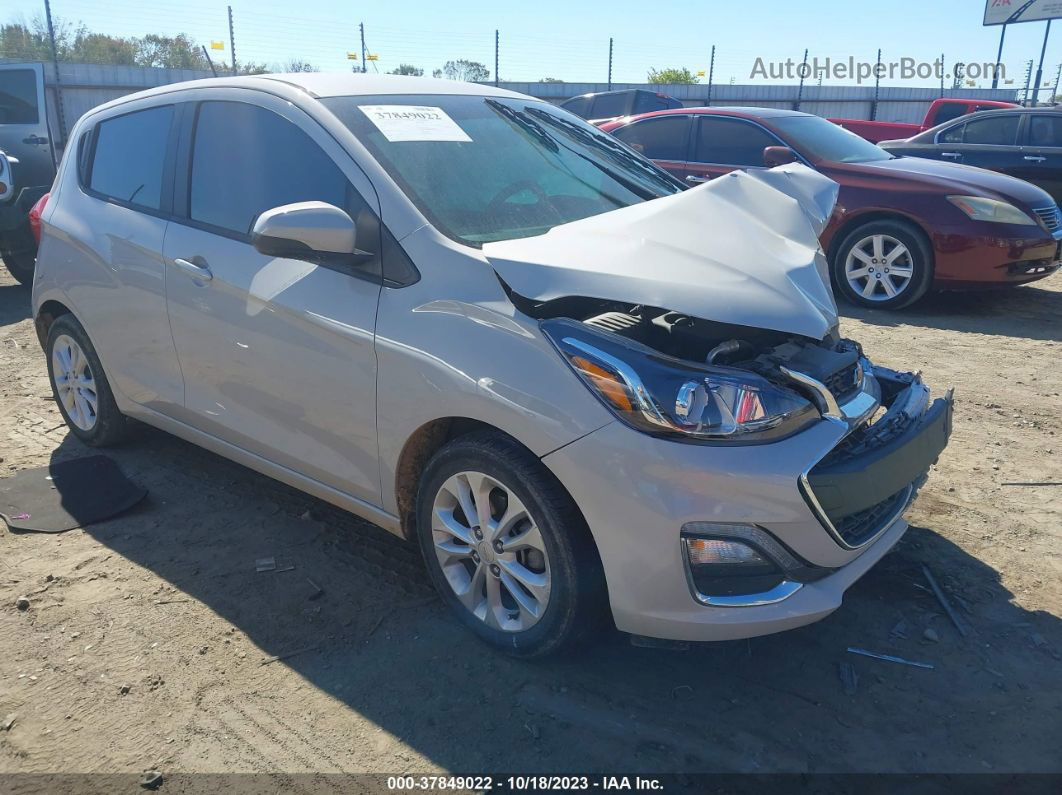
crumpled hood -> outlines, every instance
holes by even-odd
[[[837,322],[837,310],[818,237],[831,215],[838,191],[837,183],[798,163],[750,173],[734,172],[678,194],[645,202],[559,226],[540,236],[486,244],[482,250],[503,280],[519,295],[537,301],[579,296],[654,306],[708,320],[786,332],[821,340]]]

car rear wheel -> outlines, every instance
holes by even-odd
[[[836,250],[833,259],[833,280],[841,295],[851,303],[867,307],[893,309],[908,306],[920,299],[928,290],[932,281],[932,256],[928,245],[919,231],[902,221],[874,221],[858,227],[845,236]]]
[[[103,447],[118,443],[126,436],[127,421],[118,408],[97,354],[81,324],[71,315],[63,315],[54,321],[49,331],[46,347],[48,370],[54,398],[65,421],[72,433],[88,446]]]
[[[417,503],[417,535],[427,567],[442,598],[466,626],[487,643],[516,657],[539,657],[570,648],[600,626],[604,612],[605,596],[600,564],[587,529],[570,496],[535,456],[501,433],[483,432],[461,437],[447,444],[433,456],[422,475]]]

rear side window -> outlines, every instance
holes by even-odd
[[[96,142],[91,163],[89,188],[100,194],[139,207],[156,210],[160,209],[164,167],[174,110],[173,106],[162,106],[134,112],[102,121],[97,125]]]
[[[14,69],[10,70],[0,70],[0,124],[36,124],[39,120],[37,77],[35,71],[27,69]]]
[[[193,148],[189,214],[192,220],[241,234],[248,234],[257,216],[266,210],[290,203],[318,200],[347,210],[353,190],[339,168],[311,138],[294,124],[269,110],[245,103],[210,101],[200,105]]]
[[[689,116],[665,116],[640,121],[615,131],[615,136],[646,157],[653,160],[686,162],[687,143],[690,121]]]
[[[939,124],[950,121],[963,115],[968,111],[968,105],[961,103],[948,103],[938,107],[933,124]]]
[[[588,118],[595,119],[612,118],[628,114],[628,109],[630,94],[626,92],[621,93],[603,94],[594,97],[593,108]]]
[[[1029,145],[1044,147],[1062,147],[1062,115],[1033,114],[1029,119],[1030,124],[1029,131]]]
[[[561,104],[561,107],[583,118],[588,118],[589,111],[591,103],[591,97],[581,96],[566,101]]]
[[[735,119],[703,117],[699,119],[694,160],[698,162],[747,167],[764,167],[763,150],[769,146],[779,145],[779,141],[761,128],[751,123]]]
[[[639,93],[636,98],[633,114],[638,114],[668,109],[675,106],[666,97],[662,97],[656,94],[648,93]]]

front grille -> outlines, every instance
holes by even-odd
[[[846,543],[853,547],[860,546],[883,529],[883,525],[903,510],[912,492],[912,487],[908,486],[896,494],[869,508],[838,520],[831,520],[836,531]]]
[[[1048,231],[1053,233],[1062,227],[1062,212],[1056,204],[1052,206],[1033,210]]]

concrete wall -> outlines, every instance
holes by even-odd
[[[710,87],[704,84],[686,85],[614,84],[611,89],[645,89],[665,93],[680,100],[687,106],[702,106],[708,104],[715,106],[750,106],[794,108],[799,90],[798,85],[714,85]],[[804,85],[799,110],[826,117],[869,120],[875,96],[874,86],[826,86]],[[931,102],[942,95],[938,87],[881,87],[878,92],[876,120],[889,122],[920,123]],[[609,90],[606,83],[503,83],[502,87],[557,103],[578,95]],[[942,96],[988,100],[1015,101],[1017,90],[1009,89],[946,89]]]

